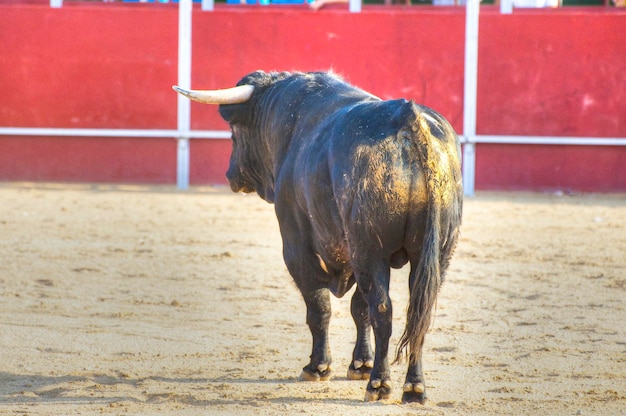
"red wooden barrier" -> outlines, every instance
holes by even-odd
[[[604,137],[626,137],[626,42],[618,29],[626,24],[625,13],[604,9],[582,8],[558,10],[516,10],[512,16],[503,16],[491,13],[483,15],[480,23],[478,104],[477,109],[477,134]],[[480,189],[524,189],[547,190],[556,189],[605,192],[626,190],[626,147],[483,145],[477,147],[476,186]]]
[[[169,87],[177,80],[177,6],[170,4],[66,3],[62,9],[51,9],[45,4],[0,5],[0,126],[116,128],[176,128],[176,97]],[[331,68],[353,83],[383,98],[407,97],[432,107],[443,113],[460,133],[462,128],[464,27],[464,9],[417,6],[411,8],[366,6],[361,14],[350,14],[345,7],[312,12],[305,7],[218,6],[215,12],[203,12],[195,5],[193,20],[193,87],[214,88],[233,85],[242,75],[255,69],[300,70],[327,70]],[[622,35],[626,22],[626,12],[610,9],[516,10],[513,15],[500,15],[495,8],[482,7],[480,25],[477,134],[609,137],[626,137],[626,118],[623,107],[626,100],[626,44]],[[164,139],[85,139],[0,137],[0,180],[38,180],[175,183],[175,142]],[[626,147],[477,145],[476,189],[567,189],[589,191],[626,191]],[[227,140],[191,140],[191,183],[223,183],[230,147]],[[214,107],[192,104],[192,129],[227,129]]]

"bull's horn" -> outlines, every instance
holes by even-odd
[[[173,85],[173,89],[177,92],[193,100],[207,104],[234,104],[243,103],[249,100],[254,90],[254,85],[242,85],[231,88],[219,90],[187,90]]]

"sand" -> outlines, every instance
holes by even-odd
[[[0,183],[0,414],[31,415],[98,415],[102,414],[197,415],[626,415],[626,196],[499,193],[482,193],[466,199],[462,236],[439,299],[435,322],[427,337],[424,358],[429,400],[425,406],[400,404],[405,365],[392,365],[394,388],[390,401],[363,403],[365,382],[345,380],[354,341],[354,328],[349,311],[350,295],[334,301],[331,328],[334,381],[313,383],[296,381],[310,354],[310,335],[305,322],[305,306],[283,263],[280,237],[272,206],[253,195],[236,195],[224,188],[200,187],[183,193],[169,187]],[[407,269],[393,271],[394,333],[390,344],[394,350],[404,324],[407,293]]]

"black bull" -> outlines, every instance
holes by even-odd
[[[307,305],[307,321],[313,340],[310,362],[304,367],[301,378],[308,381],[330,379],[331,355],[328,340],[328,330],[331,313],[329,291],[341,298],[356,282],[357,286],[351,300],[351,311],[357,330],[356,343],[348,373],[348,379],[368,380],[365,400],[387,399],[391,389],[388,354],[392,323],[392,304],[389,296],[390,270],[410,263],[409,288],[410,294],[405,331],[399,343],[395,360],[408,356],[408,369],[403,389],[403,402],[424,402],[426,397],[421,358],[425,334],[429,327],[438,292],[458,238],[462,208],[462,189],[459,142],[450,124],[433,110],[402,99],[383,101],[329,73],[267,73],[259,71],[246,76],[237,85],[253,86],[249,95],[233,104],[220,103],[219,112],[232,128],[232,152],[227,177],[234,192],[257,192],[262,199],[274,204],[283,241],[284,260]],[[375,336],[375,350],[370,345],[370,328]]]

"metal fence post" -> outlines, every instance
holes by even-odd
[[[474,194],[475,162],[475,139],[476,133],[477,87],[478,52],[479,12],[480,4],[480,0],[467,0],[466,9],[465,48],[464,92],[463,123],[463,134],[466,140],[464,147],[463,176],[464,194],[470,196]]]
[[[468,196],[474,195],[475,189],[474,190],[475,176],[475,143],[466,141],[463,147],[463,155],[462,170],[463,180],[464,194]]]
[[[500,3],[500,13],[503,14],[511,14],[513,11],[513,1],[511,0],[501,0]]]
[[[192,0],[180,0],[179,7],[178,58],[178,85],[183,88],[189,89],[191,85],[192,17]],[[189,142],[190,120],[190,111],[191,105],[190,100],[177,93],[177,123],[178,133],[177,160],[177,188],[186,190],[189,186]]]
[[[188,189],[189,185],[189,175],[190,169],[189,165],[190,157],[189,138],[179,138],[177,141],[177,187],[182,190]]]
[[[214,0],[201,0],[201,10],[204,11],[213,11],[214,9]]]
[[[362,0],[349,0],[349,11],[353,13],[357,13],[361,12],[362,8]]]

